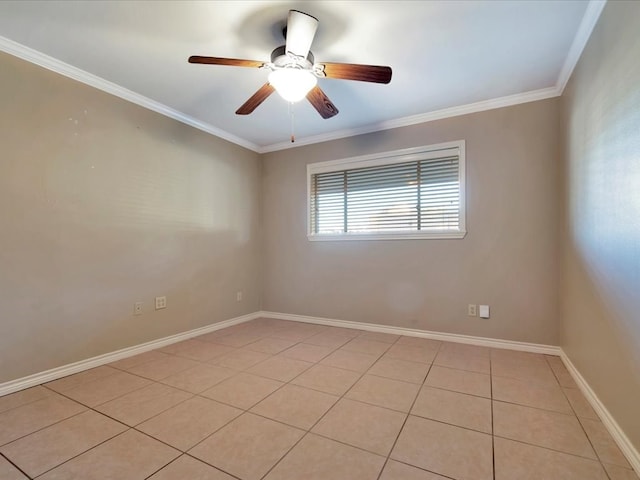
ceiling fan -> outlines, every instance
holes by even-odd
[[[386,84],[390,82],[392,74],[391,67],[381,66],[339,63],[315,63],[314,56],[310,49],[319,23],[315,17],[296,10],[289,10],[287,25],[284,30],[286,44],[278,47],[271,52],[271,62],[227,58],[200,56],[191,56],[188,63],[251,67],[270,70],[268,81],[234,113],[241,115],[250,114],[276,90],[288,102],[296,102],[306,98],[322,117],[327,119],[336,115],[339,111],[317,84],[317,78],[343,79]]]

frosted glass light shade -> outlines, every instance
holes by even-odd
[[[310,71],[294,68],[283,68],[271,72],[268,77],[269,82],[284,99],[289,102],[296,102],[302,100],[307,94],[317,83],[317,78]]]

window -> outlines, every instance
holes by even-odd
[[[308,188],[308,236],[310,240],[355,240],[426,238],[462,238],[465,234],[464,172],[465,168],[465,141],[414,148],[354,158],[311,164],[307,166]]]

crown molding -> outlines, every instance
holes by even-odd
[[[258,154],[266,153],[344,138],[369,133],[403,127],[458,116],[541,100],[559,96],[561,92],[555,86],[477,102],[473,103],[395,119],[353,129],[345,129],[329,133],[307,137],[298,140],[293,144],[289,142],[282,142],[258,148]]]
[[[23,45],[4,37],[0,36],[0,50],[138,105],[243,147],[260,154],[304,146],[354,136],[397,128],[515,105],[556,97],[562,94],[600,16],[607,0],[590,0],[559,75],[555,86],[438,110],[381,122],[364,126],[296,139],[294,144],[285,141],[265,146],[261,146],[185,114],[163,104]]]
[[[178,111],[163,104],[78,68],[4,37],[0,36],[0,50],[27,61],[120,98],[198,129],[258,153],[258,145]]]
[[[566,58],[557,80],[556,86],[561,96],[575,68],[603,10],[607,0],[590,0]]]

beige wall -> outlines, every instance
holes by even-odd
[[[566,216],[564,238],[564,276],[562,286],[562,346],[569,357],[638,449],[640,449],[640,60],[640,2],[618,2],[607,4],[579,62],[563,98],[566,136],[565,159]]]
[[[532,103],[271,153],[263,156],[264,280],[264,310],[548,344],[558,344],[559,182],[559,99]],[[306,236],[306,164],[315,162],[457,140],[466,139],[467,185],[467,236],[461,240],[424,240],[309,242]],[[468,303],[491,305],[491,319],[485,320],[465,316]]]
[[[260,246],[259,218],[260,166],[257,154],[127,102],[5,54],[0,54],[0,316],[0,383],[54,367],[258,310],[261,302],[259,262]],[[152,306],[154,296],[167,295],[168,309],[155,312]],[[143,316],[132,316],[135,301],[144,301]],[[236,303],[236,290],[244,290],[244,302]]]

